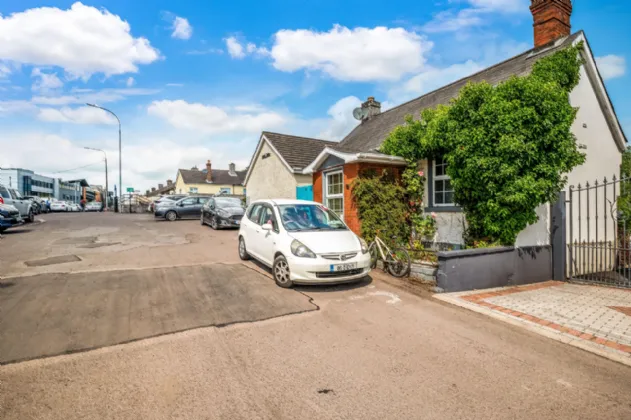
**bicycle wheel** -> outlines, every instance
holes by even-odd
[[[370,259],[371,265],[370,265],[372,269],[376,268],[378,259],[379,259],[379,251],[375,242],[372,242],[369,246]]]
[[[408,252],[403,248],[397,248],[387,254],[387,260],[385,263],[387,271],[394,277],[403,277],[409,273],[411,262]]]

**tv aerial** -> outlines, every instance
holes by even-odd
[[[368,114],[367,109],[360,107],[358,107],[353,110],[353,117],[356,119],[361,121],[362,120],[366,118],[367,114]]]

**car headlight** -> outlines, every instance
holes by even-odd
[[[368,251],[368,246],[366,242],[363,238],[359,238],[359,242],[360,240],[362,254],[366,254]]]
[[[293,240],[290,247],[293,254],[299,257],[308,258],[316,258],[316,255],[307,247],[299,241],[297,240]]]

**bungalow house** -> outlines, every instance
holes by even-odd
[[[245,179],[244,184],[247,189],[247,199],[252,200],[271,198],[304,199],[313,200],[312,178],[311,174],[304,174],[303,169],[313,161],[325,147],[338,145],[334,142],[269,132],[263,132],[249,166]]]
[[[364,119],[338,144],[325,147],[303,172],[313,174],[314,200],[323,203],[343,216],[350,228],[359,233],[360,226],[350,189],[351,184],[361,170],[368,168],[391,168],[394,172],[406,164],[403,159],[379,153],[379,149],[390,132],[397,126],[403,124],[407,114],[417,118],[423,109],[449,103],[468,82],[486,81],[492,84],[498,84],[514,75],[521,76],[529,74],[534,63],[541,58],[582,41],[585,47],[582,53],[584,64],[580,70],[580,82],[570,95],[570,103],[579,109],[572,130],[581,146],[585,146],[586,162],[568,174],[568,186],[612,176],[618,170],[627,141],[611,102],[584,32],[571,33],[570,19],[572,8],[571,0],[532,0],[531,10],[534,18],[534,48],[505,61],[384,112],[380,108],[380,103],[371,98],[362,104]],[[420,161],[427,178],[424,202],[426,212],[435,212],[437,217],[437,240],[441,242],[462,243],[464,220],[460,209],[454,201],[445,161]],[[539,221],[522,231],[517,239],[517,246],[540,246],[550,244],[550,205],[544,205],[537,210]]]
[[[196,166],[189,170],[183,169],[178,170],[175,186],[175,193],[180,194],[217,194],[222,193],[227,194],[242,195],[246,192],[243,183],[245,175],[245,171],[235,171],[235,163],[231,163],[228,170],[224,170],[212,169],[212,163],[208,159],[205,170],[199,170]]]

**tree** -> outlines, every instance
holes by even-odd
[[[405,125],[394,130],[383,145],[382,152],[414,159],[444,157],[448,164],[447,174],[451,177],[455,200],[463,209],[468,225],[468,237],[473,241],[497,242],[511,246],[520,231],[538,220],[536,208],[545,203],[553,201],[568,181],[565,174],[584,162],[586,156],[581,153],[571,129],[577,111],[569,104],[569,94],[578,83],[582,61],[579,53],[583,46],[578,44],[535,62],[531,75],[513,78],[494,86],[487,83],[467,84],[449,105],[422,111],[420,121],[408,118]]]

